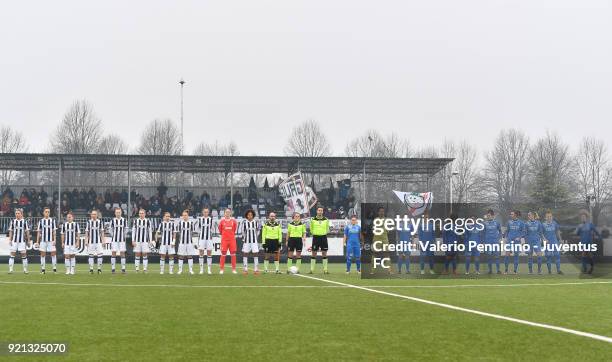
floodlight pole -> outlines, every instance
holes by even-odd
[[[234,207],[233,206],[233,199],[234,195],[233,190],[233,159],[230,164],[230,208],[233,212]]]
[[[458,173],[457,171],[451,171],[451,173],[449,177],[449,184],[450,192],[449,190],[450,201],[449,206],[449,213],[452,214],[453,210],[453,177],[459,174]]]
[[[128,195],[127,216],[127,224],[129,227],[130,223],[131,213],[132,213],[131,206],[132,208],[131,201],[131,165],[130,158],[128,158],[128,169],[127,173],[128,191]]]
[[[180,122],[181,142],[181,154],[184,154],[184,121],[183,116],[184,118],[183,99],[183,91],[185,82],[182,77],[179,82],[180,86],[180,108],[181,106],[180,113]]]

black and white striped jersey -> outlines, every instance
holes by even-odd
[[[240,225],[240,233],[242,237],[243,243],[258,243],[258,235],[260,228],[260,223],[257,219],[250,220],[244,219]]]
[[[9,232],[12,232],[12,242],[16,243],[20,243],[25,242],[26,238],[26,234],[29,230],[29,226],[26,220],[22,218],[23,219],[13,219],[9,226]]]
[[[208,216],[209,217],[199,217],[198,220],[199,240],[212,240],[212,236],[213,224],[214,222],[212,217]]]
[[[126,231],[127,227],[127,220],[122,217],[120,218],[113,218],[110,223],[110,233],[112,237],[112,242],[125,242]]]
[[[132,240],[135,242],[152,242],[152,234],[153,230],[151,221],[148,219],[141,219],[139,218],[134,220],[132,231]]]
[[[95,220],[91,219],[87,221],[86,228],[85,232],[87,233],[90,243],[95,243],[93,244],[101,243],[103,236],[104,232],[102,220],[98,219]]]
[[[80,233],[80,229],[78,223],[74,222],[65,222],[61,227],[61,234],[64,235],[64,241],[65,245],[70,246],[75,246],[77,238]]]
[[[192,243],[192,236],[194,231],[196,231],[196,223],[192,220],[185,221],[181,219],[177,224],[177,231],[179,234],[179,242],[182,244],[187,244]]]
[[[161,237],[161,245],[171,245],[174,239],[176,231],[176,224],[172,221],[163,221],[158,225],[157,232]]]
[[[54,235],[57,229],[56,220],[51,218],[43,218],[39,220],[37,230],[40,234],[40,242],[52,242],[54,238]]]

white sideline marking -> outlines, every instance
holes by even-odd
[[[366,287],[324,279],[300,274],[296,274],[296,276],[320,281],[362,290],[409,300],[440,307],[464,312],[512,322],[558,331],[602,341],[609,343],[612,343],[612,338],[605,336],[571,329],[547,324],[534,322],[506,316],[461,307],[452,305],[404,295],[373,289]]]
[[[38,282],[16,281],[0,281],[0,284],[37,285],[83,286],[121,287],[159,287],[182,288],[351,288],[350,284],[344,285],[194,285],[172,284],[122,284],[100,283],[75,283],[53,282]],[[551,283],[530,283],[508,284],[468,284],[446,285],[361,285],[365,288],[412,288],[416,289],[423,288],[460,288],[483,287],[517,287],[540,286],[586,285],[593,284],[612,284],[612,281],[594,281],[590,282],[573,282]]]
[[[114,287],[157,287],[180,288],[347,288],[343,286],[308,285],[193,285],[171,284],[121,284],[99,283],[73,283],[51,282],[36,282],[14,281],[0,281],[0,284],[36,285],[48,285],[71,286],[91,286]]]
[[[536,286],[549,286],[572,285],[606,284],[612,284],[612,281],[588,281],[586,282],[572,282],[550,283],[527,283],[505,284],[467,284],[445,285],[405,285],[373,286],[363,285],[364,287],[379,288],[459,288],[482,287],[513,287]]]

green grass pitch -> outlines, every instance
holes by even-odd
[[[69,343],[69,354],[61,356],[40,356],[0,357],[12,360],[78,361],[97,360],[264,360],[268,361],[357,360],[612,360],[612,344],[572,334],[495,319],[293,275],[178,275],[159,275],[159,266],[153,263],[148,274],[136,274],[130,265],[128,275],[110,275],[108,263],[102,275],[89,275],[84,264],[77,265],[77,275],[65,276],[61,265],[58,274],[37,275],[37,265],[32,263],[29,276],[21,274],[21,265],[16,265],[16,274],[8,275],[5,268],[0,275],[0,341],[61,341]],[[346,275],[341,264],[330,264],[330,275],[315,273],[313,277],[346,283],[541,323],[612,337],[612,284],[604,278],[582,279],[572,276],[510,277],[385,279],[363,280],[357,274]]]

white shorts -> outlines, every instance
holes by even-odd
[[[259,244],[257,243],[243,243],[242,249],[242,253],[258,253],[259,251]]]
[[[149,242],[136,242],[133,251],[135,253],[149,253],[150,251]]]
[[[89,255],[102,255],[103,253],[103,247],[102,243],[90,243],[88,246],[87,250]]]
[[[16,252],[21,252],[25,253],[26,251],[26,244],[25,242],[21,242],[17,243],[18,242],[13,242],[10,246],[10,251],[11,253]]]
[[[64,254],[67,255],[76,255],[78,252],[78,250],[76,246],[72,245],[65,245],[64,250]]]
[[[52,242],[40,242],[39,245],[39,251],[44,252],[54,252],[56,251],[56,247],[54,243]]]
[[[170,255],[174,255],[175,253],[175,247],[172,245],[160,245],[159,251],[159,255],[166,255],[166,254]]]
[[[201,250],[213,250],[213,241],[211,240],[199,240],[198,245],[198,249]]]
[[[192,243],[188,243],[190,244],[179,244],[178,249],[178,255],[183,256],[193,256],[194,252],[195,254],[195,249]]]
[[[111,245],[111,251],[114,252],[125,252],[126,250],[126,243],[124,242],[112,242]]]

